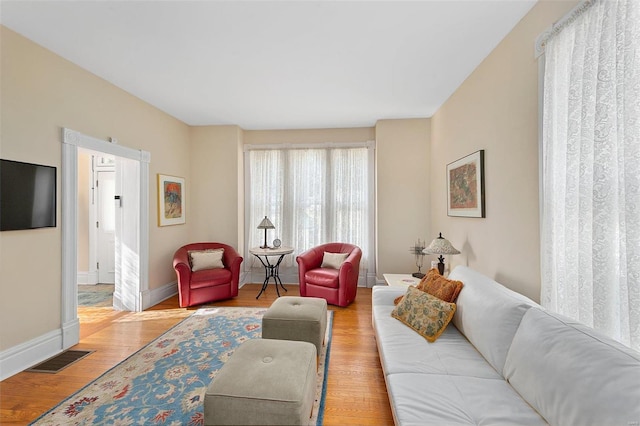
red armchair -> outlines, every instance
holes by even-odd
[[[186,245],[177,250],[174,256],[173,265],[177,275],[180,308],[231,298],[238,295],[238,290],[240,267],[243,259],[233,247],[221,243],[206,242],[202,243],[194,243]],[[189,259],[188,251],[195,250],[217,249],[224,248],[222,260],[224,269],[206,269],[193,272]]]
[[[299,288],[301,296],[323,298],[330,304],[345,307],[354,301],[356,296],[359,271],[359,265],[362,254],[360,248],[354,245],[345,243],[327,243],[310,249],[297,256],[296,260],[299,266]],[[322,268],[324,252],[349,254],[339,269]]]

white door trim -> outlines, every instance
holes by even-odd
[[[142,295],[148,293],[149,219],[149,172],[150,152],[125,147],[91,137],[70,129],[62,128],[62,135],[61,199],[62,253],[62,299],[61,303],[62,341],[63,350],[79,342],[79,322],[77,314],[77,246],[78,158],[78,149],[83,148],[135,160],[140,162],[139,184],[140,188],[139,211],[140,215],[139,222],[140,237],[139,246],[139,277],[138,288],[135,292],[135,305],[138,310],[142,310]]]

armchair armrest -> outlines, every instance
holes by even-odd
[[[238,283],[239,285],[240,268],[243,258],[233,247],[226,245],[224,247],[223,262],[224,266],[231,271],[232,277],[232,289],[235,289],[235,293],[234,296],[237,295]]]
[[[188,284],[190,277],[191,273],[191,269],[190,264],[188,258],[188,253],[186,249],[180,248],[174,255],[173,264],[173,268],[175,269],[178,276],[178,283],[185,278]]]
[[[324,253],[323,251],[316,248],[311,248],[297,256],[296,260],[299,265],[306,270],[317,268],[322,264]]]
[[[306,283],[305,276],[307,271],[316,268],[320,267],[323,259],[324,252],[316,248],[311,248],[302,253],[296,257],[296,262],[298,263],[299,285],[299,290],[302,297],[306,297]]]
[[[184,306],[189,306],[189,287],[192,273],[190,264],[188,258],[188,251],[185,247],[178,249],[174,255],[173,263],[173,267],[176,272],[178,288],[179,294],[186,299]],[[181,307],[183,302],[181,300]]]
[[[358,248],[354,248],[350,253],[341,266],[339,272],[340,280],[346,282],[351,282],[355,280],[356,284],[359,272],[359,265],[362,254],[361,250]]]

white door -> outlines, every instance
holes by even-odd
[[[116,195],[119,199],[115,209],[115,228],[120,240],[116,248],[116,276],[118,284],[115,289],[114,298],[114,307],[117,309],[137,312],[142,310],[142,301],[140,295],[141,284],[140,267],[140,219],[141,215],[140,210],[140,162],[126,158],[116,157]]]
[[[97,209],[97,220],[98,268],[98,282],[101,284],[115,284],[115,203],[114,199],[115,191],[115,171],[97,171],[97,192],[98,196]]]

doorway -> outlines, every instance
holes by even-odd
[[[78,221],[77,225],[78,271],[77,283],[78,287],[78,307],[87,308],[98,308],[113,307],[113,296],[115,288],[115,218],[116,208],[114,204],[115,190],[115,174],[116,160],[115,156],[80,148],[78,152]],[[87,318],[84,314],[79,318]]]
[[[115,157],[115,174],[114,193],[118,194],[119,200],[112,200],[115,207],[114,220],[115,284],[114,307],[124,310],[139,311],[143,309],[142,294],[148,292],[148,250],[149,220],[148,215],[149,179],[148,175],[149,169],[150,154],[144,151],[131,149],[91,137],[69,129],[63,129],[62,148],[61,186],[62,190],[62,259],[62,348],[65,349],[79,342],[78,297],[77,279],[78,271],[78,160],[79,150],[86,149]]]

